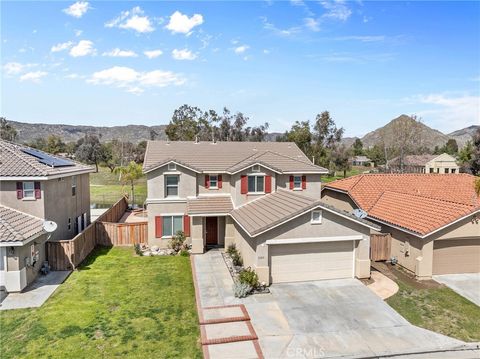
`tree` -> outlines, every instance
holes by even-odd
[[[278,137],[276,141],[283,142],[293,142],[309,157],[311,153],[312,135],[309,121],[301,121],[303,122],[296,121],[291,127],[290,131],[286,131],[284,135]]]
[[[473,138],[473,151],[472,156],[470,162],[470,169],[472,173],[472,174],[476,175],[480,174],[480,127],[476,132]]]
[[[317,114],[313,127],[312,138],[313,136],[312,156],[319,160],[317,162],[325,167],[328,167],[332,161],[332,152],[340,142],[344,131],[343,127],[338,129],[334,121],[331,117],[328,111],[325,111],[320,114]]]
[[[185,104],[175,110],[172,119],[165,129],[165,132],[169,140],[174,141],[191,141],[195,139],[195,137],[199,131],[198,124],[199,119],[202,115],[202,111],[197,107],[193,107]]]
[[[114,173],[119,174],[119,179],[124,185],[128,183],[131,185],[132,199],[132,204],[135,204],[135,197],[134,184],[136,180],[140,179],[143,175],[142,166],[131,160],[127,166],[123,166],[115,168]]]
[[[439,154],[446,153],[452,155],[456,155],[458,152],[458,145],[455,139],[449,139],[445,145],[439,148],[440,147],[436,146],[435,145],[434,154]]]
[[[470,163],[472,159],[474,150],[473,146],[472,141],[467,141],[464,147],[459,151],[458,156],[457,158],[460,165],[461,171],[462,172],[471,172],[470,165]]]
[[[422,134],[421,119],[415,115],[408,117],[400,117],[392,122],[392,147],[398,152],[400,164],[400,169],[403,173],[404,159],[405,155],[414,150],[415,147],[421,147],[422,143]]]
[[[9,123],[5,117],[0,117],[0,138],[4,140],[11,141],[15,141],[17,137],[17,132],[15,128]]]
[[[366,156],[377,166],[382,165],[380,164],[385,164],[385,153],[384,148],[382,144],[375,144],[373,147],[366,150],[365,151]]]
[[[63,152],[65,152],[66,148],[65,144],[60,137],[52,134],[52,135],[48,136],[46,143],[45,151],[53,154],[57,154]]]
[[[99,163],[105,162],[105,158],[109,153],[105,150],[105,146],[100,143],[99,137],[93,134],[86,134],[85,137],[80,139],[77,143],[78,146],[74,156],[80,161],[84,162],[88,164],[94,164],[96,168],[96,172],[98,172],[98,167]]]
[[[32,141],[26,144],[27,146],[43,151],[47,151],[47,141],[44,139],[46,138],[38,137]]]
[[[352,146],[353,150],[353,155],[356,156],[362,155],[364,154],[363,145],[362,141],[358,138],[356,138],[355,141]]]
[[[338,170],[343,171],[343,175],[345,179],[347,171],[351,168],[351,162],[348,160],[351,156],[351,151],[347,149],[345,145],[343,145],[335,148],[332,153],[332,160],[336,170]]]
[[[478,178],[476,178],[475,181],[475,191],[478,197],[479,195],[480,197],[480,177]]]

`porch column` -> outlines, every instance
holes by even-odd
[[[192,217],[191,235],[192,247],[192,253],[195,254],[199,254],[204,253],[204,249],[203,226],[203,222],[202,217],[200,217],[194,216],[196,217]]]
[[[268,286],[270,283],[270,269],[268,263],[269,260],[268,245],[264,242],[257,245],[256,252],[256,267],[255,269],[259,279],[259,283],[265,282]]]
[[[371,274],[370,271],[371,264],[370,259],[370,235],[363,235],[364,240],[356,241],[355,246],[356,246],[355,255],[355,277],[360,278],[358,279],[365,278],[369,278]]]
[[[234,244],[235,244],[235,228],[233,220],[230,216],[226,216],[225,219],[225,241],[224,245],[227,249],[229,245]]]

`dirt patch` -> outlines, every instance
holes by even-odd
[[[389,263],[383,262],[372,262],[372,268],[380,272],[389,278],[395,281],[401,281],[416,289],[424,289],[439,288],[443,286],[443,285],[433,280],[416,280],[414,274],[407,271],[398,265],[393,265]]]

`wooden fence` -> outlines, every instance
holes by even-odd
[[[391,235],[388,233],[385,234],[383,233],[381,234],[371,234],[370,239],[370,259],[374,261],[382,261],[390,259],[391,255]]]
[[[105,221],[114,222],[119,220],[125,212],[128,206],[126,198],[121,198],[95,221],[90,224],[87,228],[72,239],[68,240],[48,241],[46,244],[47,256],[49,264],[53,270],[68,270],[75,269],[90,253],[98,243],[97,236],[98,228],[100,221]]]
[[[148,238],[148,222],[128,223],[121,223],[99,222],[97,224],[97,244],[107,246],[130,246],[137,243],[146,243]]]

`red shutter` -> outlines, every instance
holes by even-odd
[[[292,191],[294,188],[294,176],[290,176],[289,179],[289,187]]]
[[[209,175],[205,175],[205,188],[207,188],[208,190],[210,182]]]
[[[187,237],[191,236],[190,235],[190,217],[187,215],[186,214],[183,218],[184,222],[184,235]]]
[[[21,182],[16,182],[16,187],[17,199],[22,199],[23,197],[23,183]]]
[[[241,178],[241,194],[247,194],[248,192],[248,188],[247,177],[246,175],[242,175]]]
[[[218,185],[217,185],[220,190],[222,187],[222,175],[218,175]]]
[[[304,174],[302,177],[302,189],[305,190],[306,188],[306,177]]]
[[[35,195],[35,199],[40,199],[41,197],[41,187],[40,182],[34,182],[34,189]]]
[[[271,193],[272,189],[272,177],[268,175],[266,176],[265,177],[265,193]]]
[[[155,237],[157,238],[161,238],[162,236],[162,217],[160,216],[156,216],[155,219]]]

